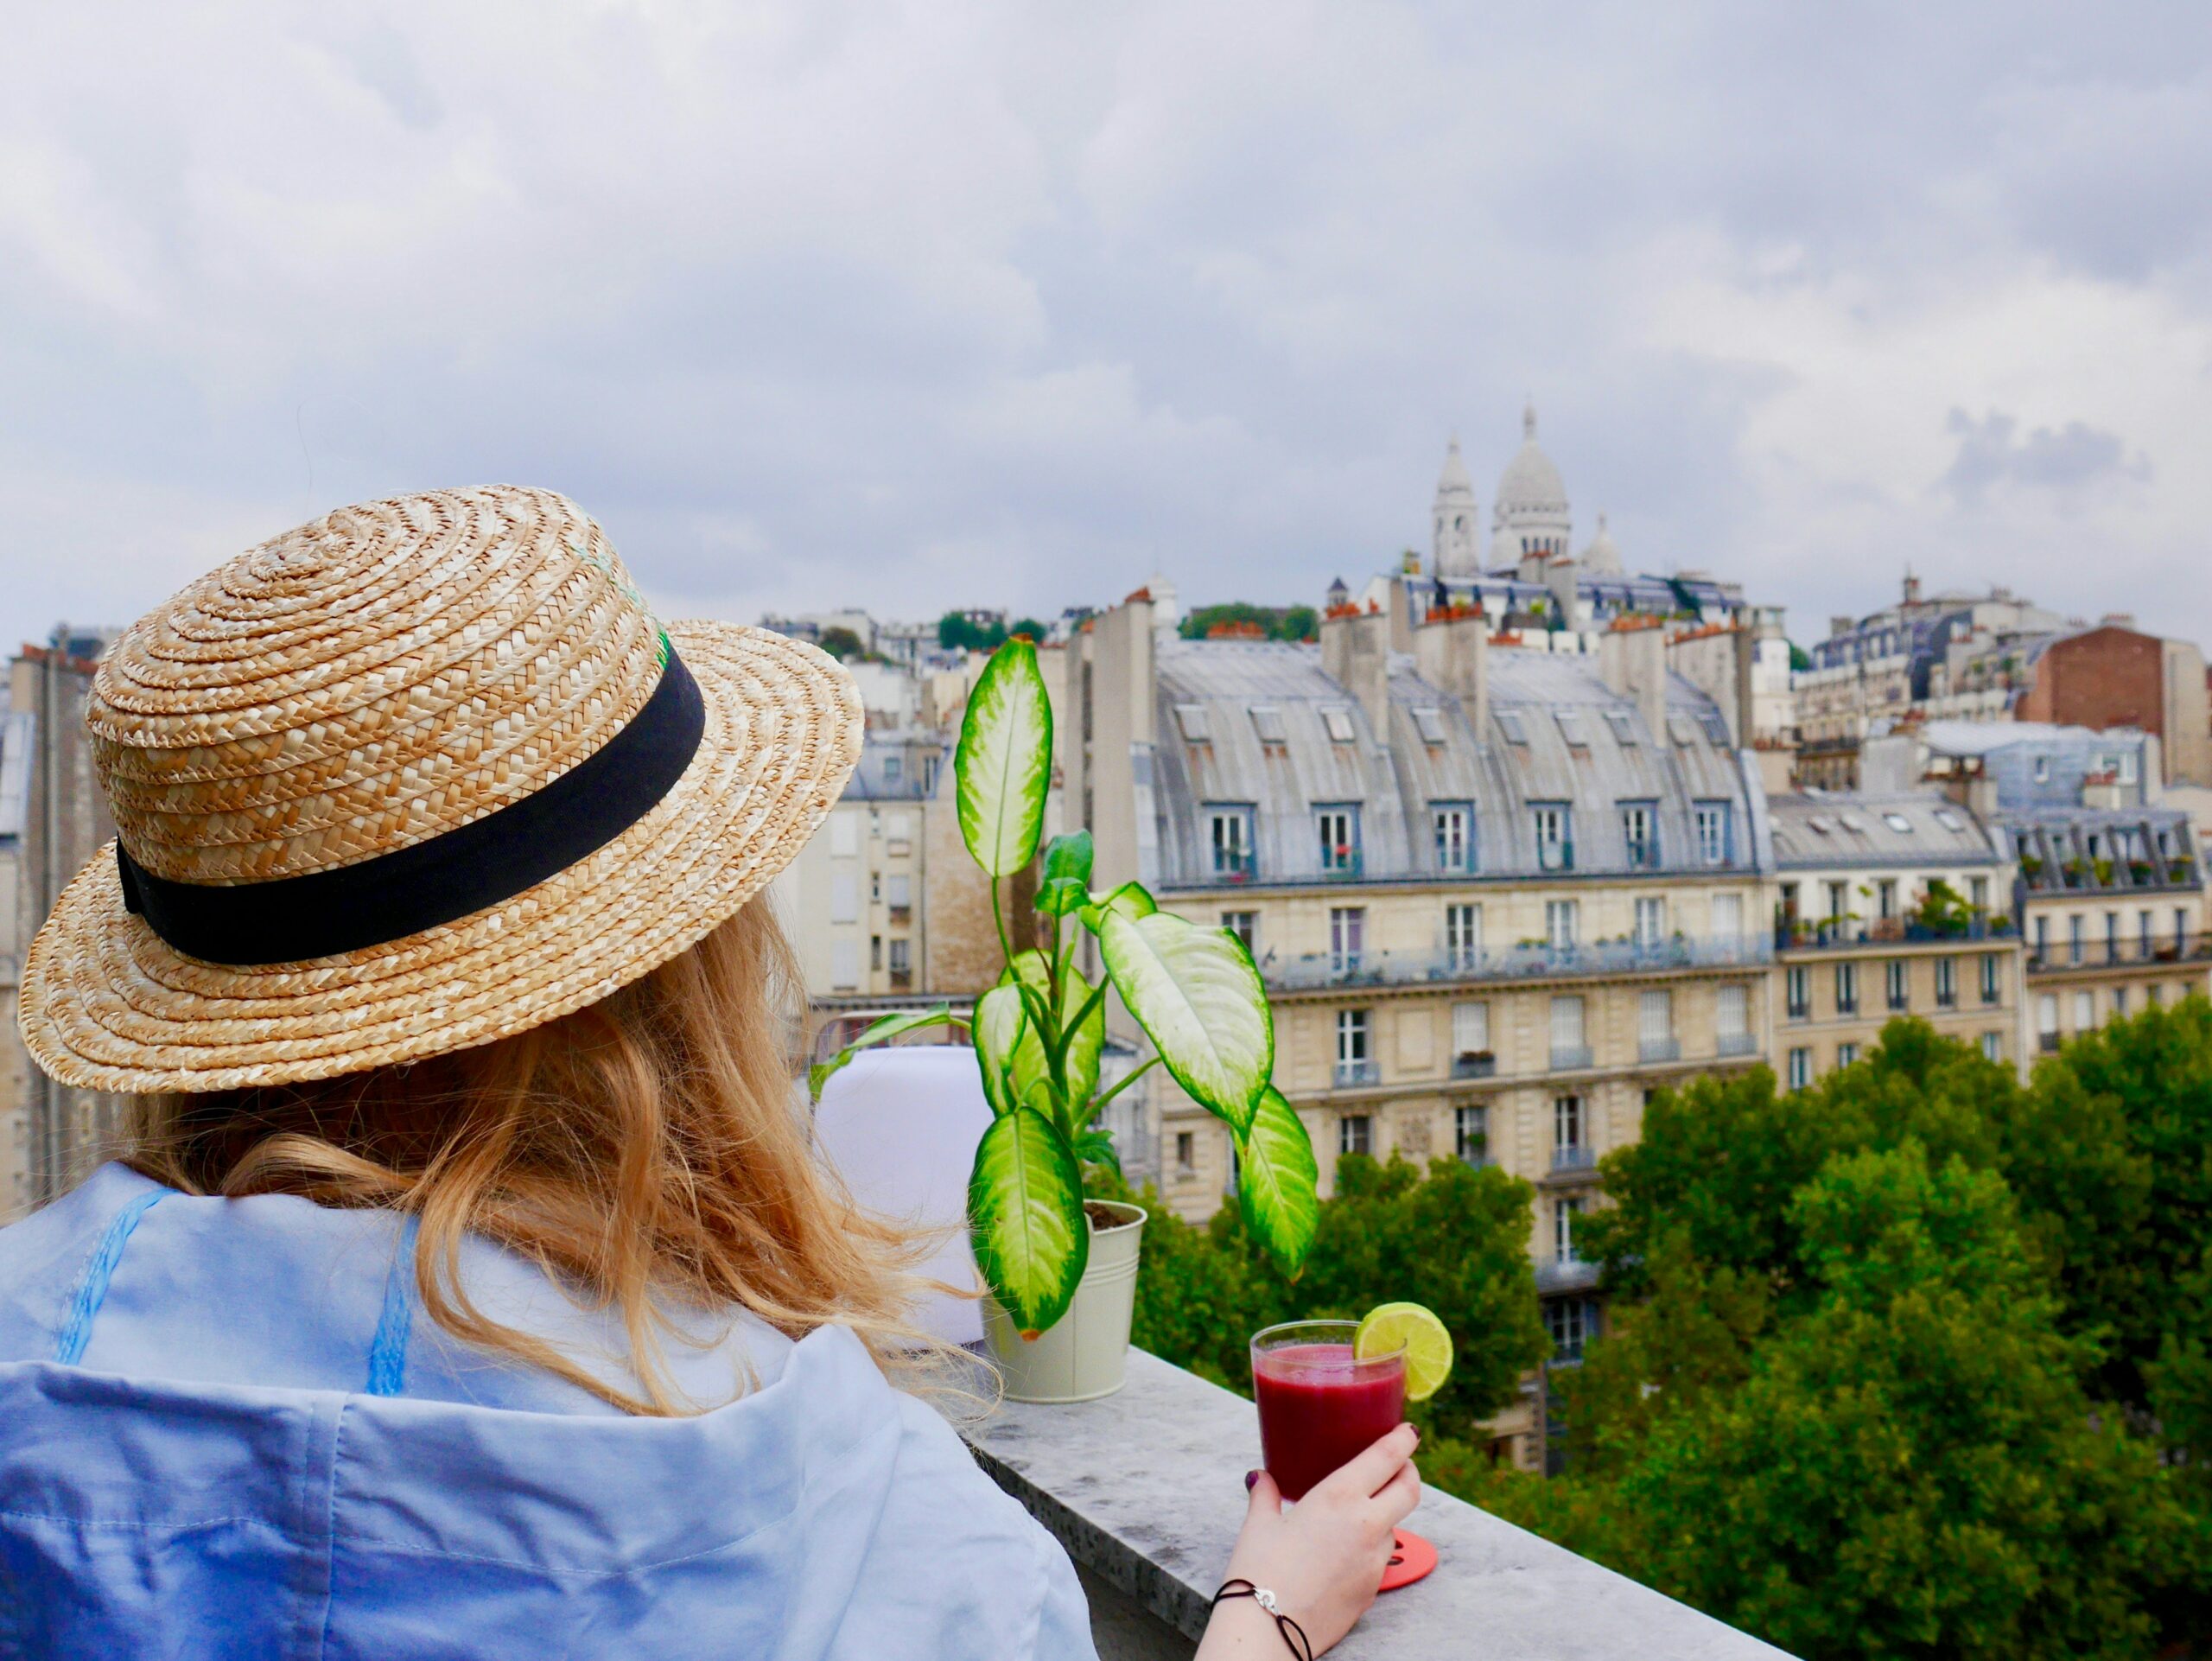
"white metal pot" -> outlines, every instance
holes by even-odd
[[[1010,1318],[987,1291],[983,1300],[984,1327],[990,1353],[1000,1369],[1007,1398],[1031,1403],[1075,1403],[1099,1398],[1118,1391],[1124,1383],[1142,1228],[1148,1214],[1142,1207],[1122,1202],[1090,1201],[1124,1219],[1104,1228],[1092,1224],[1089,1263],[1069,1309],[1058,1322],[1033,1340],[1024,1341]]]

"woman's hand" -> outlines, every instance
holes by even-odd
[[[1257,1472],[1246,1518],[1225,1572],[1225,1578],[1242,1578],[1275,1592],[1282,1612],[1298,1622],[1318,1656],[1338,1642],[1375,1598],[1389,1556],[1395,1526],[1414,1511],[1421,1487],[1411,1458],[1419,1437],[1411,1425],[1402,1425],[1319,1483],[1287,1512],[1272,1477]],[[1274,1620],[1249,1597],[1217,1605],[1198,1653],[1198,1661],[1240,1661],[1248,1657],[1275,1661],[1290,1653]]]

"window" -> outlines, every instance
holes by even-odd
[[[1909,1009],[1909,965],[1903,960],[1891,960],[1885,964],[1885,1000],[1887,1008],[1891,1011],[1904,1011]]]
[[[1584,1019],[1585,1002],[1580,995],[1554,996],[1550,1004],[1550,1034],[1553,1067],[1570,1070],[1590,1065],[1590,1053],[1586,1044]]]
[[[1957,986],[1957,958],[1944,957],[1936,959],[1936,1002],[1939,1009],[1956,1009],[1958,1001]]]
[[[1352,743],[1356,735],[1351,710],[1347,707],[1330,705],[1321,708],[1320,715],[1327,736],[1334,743]]]
[[[1957,814],[1946,808],[1938,808],[1934,811],[1934,816],[1940,825],[1948,830],[1959,832],[1966,828],[1964,822]],[[1986,884],[1986,879],[1979,879]]]
[[[1825,885],[1828,904],[1828,921],[1841,923],[1848,912],[1848,882],[1830,880]]]
[[[1623,710],[1606,710],[1605,718],[1617,742],[1624,747],[1635,747],[1639,743],[1633,719],[1630,712]]]
[[[854,923],[859,920],[858,882],[855,874],[836,873],[830,878],[830,921],[833,923]]]
[[[1325,874],[1357,875],[1360,861],[1358,812],[1356,806],[1348,805],[1320,808],[1316,814],[1321,869]]]
[[[1588,746],[1588,737],[1583,724],[1580,711],[1562,709],[1555,711],[1555,719],[1562,736],[1570,748],[1586,749]]]
[[[2120,914],[2115,911],[2108,911],[2104,914],[2105,959],[2107,963],[2119,962],[2120,957]]]
[[[2050,780],[2050,761],[2048,756],[2038,756],[2034,760],[2033,771],[2033,781],[2039,784],[2047,783]]]
[[[1570,808],[1566,804],[1533,804],[1531,808],[1533,826],[1540,869],[1560,870],[1573,869]]]
[[[1480,1104],[1465,1104],[1455,1107],[1453,1115],[1455,1156],[1464,1162],[1475,1165],[1488,1164],[1487,1144],[1487,1107]]]
[[[2188,929],[2188,913],[2186,909],[2177,907],[2173,911],[2174,931],[2174,943],[2177,948],[2186,949]]]
[[[1555,950],[1571,949],[1577,944],[1579,927],[1579,901],[1573,900],[1554,900],[1546,901],[1547,941]]]
[[[2091,989],[2076,990],[2074,997],[2074,1028],[2076,1032],[2088,1031],[2095,1026],[2094,993]]]
[[[1638,897],[1634,902],[1635,940],[1637,945],[1647,947],[1658,945],[1666,937],[1665,903],[1663,897]]]
[[[1750,1036],[1747,988],[1739,982],[1719,985],[1715,990],[1715,1021],[1716,1036],[1723,1053],[1732,1053],[1731,1043],[1739,1044]]]
[[[1623,804],[1620,811],[1628,864],[1633,869],[1656,869],[1660,863],[1656,803],[1637,802]]]
[[[1672,991],[1665,989],[1646,990],[1640,994],[1638,1014],[1639,1057],[1645,1061],[1662,1061],[1675,1060],[1680,1051],[1675,1036]]]
[[[1358,970],[1363,954],[1364,907],[1332,907],[1330,912],[1330,961],[1332,972],[1344,973]]]
[[[1970,906],[1977,912],[1986,913],[1988,908],[1990,888],[1987,877],[1977,876],[1970,879]]]
[[[1565,1196],[1555,1200],[1554,1206],[1554,1245],[1555,1257],[1561,1263],[1578,1263],[1574,1242],[1574,1225],[1583,1209],[1584,1202],[1580,1196]]]
[[[1694,811],[1699,860],[1705,865],[1716,866],[1726,863],[1731,856],[1730,835],[1731,804],[1725,802],[1696,803]]]
[[[2145,909],[2139,912],[2138,919],[2139,953],[2146,960],[2153,951],[2155,926],[2154,914],[2151,910]]]
[[[1668,729],[1675,744],[1679,748],[1692,748],[1696,741],[1696,729],[1694,724],[1687,715],[1678,712],[1669,714],[1667,720]]]
[[[912,944],[910,938],[893,937],[887,943],[887,965],[889,972],[894,977],[911,975],[912,963],[911,958]]]
[[[1277,706],[1253,705],[1249,711],[1255,732],[1263,747],[1279,748],[1287,745],[1287,737],[1281,711]]]
[[[1583,1359],[1587,1343],[1598,1335],[1598,1301],[1582,1296],[1547,1301],[1543,1306],[1547,1332],[1552,1345],[1552,1362],[1555,1365],[1574,1364]]]
[[[912,830],[912,815],[903,811],[888,813],[884,817],[883,827],[887,843],[887,853],[895,856],[908,853]],[[926,760],[925,774],[934,767],[935,756]],[[934,786],[933,773],[930,773],[929,786]]]
[[[1717,710],[1708,710],[1700,712],[1699,722],[1708,741],[1717,748],[1726,748],[1731,741],[1726,722]]]
[[[1980,1040],[1981,1055],[1987,1060],[1996,1062],[2003,1060],[2002,1037],[1999,1032],[1984,1032]]]
[[[1789,1088],[1795,1090],[1807,1088],[1811,1082],[1811,1050],[1807,1047],[1792,1047],[1787,1053],[1787,1081]]]
[[[1838,1067],[1850,1066],[1858,1060],[1859,1046],[1854,1042],[1841,1042],[1837,1046],[1836,1062]]]
[[[859,943],[855,938],[834,940],[831,946],[831,977],[833,988],[840,990],[856,990],[859,979]]]
[[[1560,1149],[1580,1149],[1584,1144],[1584,1124],[1583,1099],[1578,1095],[1569,1094],[1554,1098],[1554,1147]]]
[[[2050,947],[2049,932],[2049,919],[2047,915],[2038,915],[2035,920],[2035,957],[2041,961],[2048,961]]]
[[[1886,920],[1897,917],[1898,883],[1896,879],[1879,879],[1876,885],[1877,916]]]
[[[1211,869],[1213,875],[1242,879],[1254,873],[1253,809],[1242,805],[1215,805],[1206,809]]]
[[[2075,964],[2082,963],[2085,954],[2084,934],[2084,918],[2078,913],[2069,916],[2069,961]]]
[[[1454,971],[1465,971],[1477,966],[1481,956],[1481,908],[1476,904],[1455,904],[1446,907],[1446,950],[1447,967]]]
[[[2128,989],[2125,986],[2115,986],[2112,990],[2110,1018],[2114,1021],[2125,1020],[2127,1013]]]
[[[1255,911],[1243,910],[1220,913],[1221,926],[1237,939],[1249,952],[1256,953],[1256,927],[1258,913]]]
[[[1452,1008],[1452,1045],[1455,1058],[1486,1053],[1491,1050],[1487,1002],[1457,1002]]]
[[[893,912],[911,910],[912,902],[912,877],[909,873],[888,873],[884,879],[884,901]]]
[[[2164,985],[2154,983],[2146,988],[2148,1005],[2152,1008],[2162,1008],[2164,1002]]]
[[[1494,718],[1510,743],[1518,746],[1526,746],[1529,741],[1524,726],[1517,712],[1510,710],[1495,710]]]
[[[1809,967],[1794,964],[1787,970],[1787,1014],[1790,1020],[1805,1020],[1810,1017]]]
[[[1914,828],[1910,819],[1901,813],[1892,811],[1883,814],[1884,824],[1893,831],[1903,834],[1911,834]]]
[[[2037,1015],[2039,1048],[2044,1053],[2054,1053],[2059,1048],[2059,1007],[2056,994],[2046,993],[2038,996]]]
[[[1994,1005],[1999,1002],[2001,995],[2000,966],[2001,960],[1997,954],[1987,954],[1981,958],[1980,966],[1980,989],[1981,1002],[1986,1005]]]
[[[1195,1174],[1195,1135],[1190,1131],[1178,1131],[1175,1136],[1175,1157],[1179,1174],[1186,1176]]]
[[[1432,807],[1432,824],[1438,870],[1447,872],[1467,872],[1475,869],[1472,807],[1465,804],[1441,804]]]
[[[1338,1155],[1372,1155],[1372,1117],[1365,1114],[1351,1114],[1340,1117],[1338,1123]]]
[[[856,813],[845,812],[834,814],[830,822],[830,853],[835,857],[855,857],[859,850],[859,824]]]
[[[881,776],[887,786],[899,783],[903,776],[902,755],[894,750],[884,754],[881,765]]]
[[[1433,706],[1421,706],[1412,709],[1411,715],[1423,744],[1432,747],[1441,747],[1446,743],[1446,734],[1441,710]]]
[[[1363,1009],[1344,1009],[1337,1012],[1337,1081],[1340,1085],[1368,1083],[1375,1081],[1375,1064],[1370,1055],[1369,1012]]]
[[[1174,713],[1182,735],[1186,741],[1196,743],[1210,742],[1211,737],[1207,710],[1202,704],[1179,703],[1174,706]]]
[[[1743,932],[1742,911],[1742,896],[1733,894],[1722,894],[1713,896],[1710,910],[1711,931],[1715,937],[1725,939],[1739,939]]]
[[[1854,963],[1842,963],[1835,965],[1834,977],[1836,1012],[1839,1015],[1856,1014],[1858,1009],[1858,965]]]

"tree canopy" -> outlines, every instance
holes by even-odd
[[[1178,631],[1185,639],[1203,640],[1217,628],[1230,625],[1258,631],[1263,639],[1295,642],[1317,638],[1319,616],[1314,607],[1301,605],[1286,608],[1267,607],[1234,601],[1198,608],[1182,617]]]
[[[939,647],[948,651],[963,650],[991,652],[1014,635],[1023,635],[1036,642],[1045,639],[1046,626],[1033,618],[1020,618],[1009,625],[1000,620],[980,625],[964,613],[955,609],[943,614],[937,627]]]

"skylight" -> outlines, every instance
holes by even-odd
[[[1336,743],[1351,743],[1356,735],[1350,709],[1341,706],[1324,706],[1320,712],[1325,729],[1330,739]]]
[[[1441,709],[1431,705],[1413,708],[1411,714],[1422,741],[1428,746],[1442,746],[1447,741]]]
[[[1638,741],[1633,720],[1628,710],[1609,710],[1604,712],[1605,719],[1617,741],[1623,746],[1635,746]]]
[[[1287,743],[1281,708],[1269,705],[1250,706],[1250,715],[1257,735],[1263,745],[1281,746]]]
[[[1668,716],[1669,730],[1675,744],[1682,748],[1692,748],[1696,741],[1696,732],[1694,725],[1687,715],[1677,712]]]
[[[1962,819],[1955,813],[1947,809],[1936,809],[1934,815],[1938,823],[1945,828],[1955,831],[1964,830],[1966,827]]]
[[[1560,710],[1555,712],[1555,718],[1560,729],[1568,745],[1579,748],[1587,748],[1588,738],[1582,724],[1582,717],[1579,711],[1569,710]]]
[[[1915,829],[1909,818],[1901,813],[1892,811],[1883,814],[1885,823],[1891,830],[1910,835]]]
[[[1211,739],[1207,710],[1203,704],[1182,703],[1174,706],[1174,713],[1183,737],[1189,742],[1207,742]]]
[[[1516,745],[1526,746],[1529,741],[1525,729],[1516,711],[1502,710],[1496,712],[1495,718],[1509,741]]]

